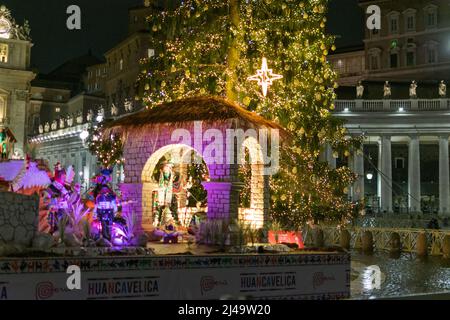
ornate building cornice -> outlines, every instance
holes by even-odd
[[[0,8],[0,39],[10,39],[26,41],[31,41],[30,33],[31,31],[29,24],[27,20],[25,20],[23,25],[18,25],[12,16],[11,11],[3,5]]]

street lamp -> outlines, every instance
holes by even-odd
[[[84,142],[88,137],[89,136],[89,132],[87,130],[83,130],[80,134],[79,136],[82,141]]]
[[[89,136],[89,132],[87,130],[83,130],[80,134],[79,136],[82,141],[82,145],[85,149],[86,145],[86,141]]]

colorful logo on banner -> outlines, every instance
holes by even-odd
[[[71,292],[71,290],[67,288],[59,288],[54,285],[55,284],[49,281],[45,281],[47,282],[41,282],[36,285],[35,292],[35,296],[36,300],[46,300],[50,299],[60,293],[64,293]]]
[[[200,281],[200,283],[201,295],[204,296],[207,292],[212,291],[215,287],[220,286],[227,286],[228,284],[228,282],[226,280],[220,281],[215,280],[215,278],[211,276],[203,276]]]
[[[313,288],[315,289],[325,284],[326,282],[331,281],[335,281],[335,277],[332,275],[326,275],[322,272],[315,272],[313,276]]]

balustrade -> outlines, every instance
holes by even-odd
[[[450,110],[450,99],[389,99],[359,100],[358,99],[352,100],[338,100],[340,99],[334,101],[335,107],[335,112],[347,112],[351,111],[360,112],[391,112],[406,111],[410,112],[431,111]]]

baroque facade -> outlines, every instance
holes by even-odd
[[[112,117],[138,110],[143,106],[136,102],[136,79],[141,71],[140,60],[153,56],[155,51],[151,48],[151,41],[146,18],[153,12],[161,9],[162,4],[148,2],[144,0],[144,5],[130,8],[128,13],[129,17],[128,35],[125,39],[109,50],[104,55],[106,62],[97,64],[87,68],[85,79],[88,93],[104,96],[106,101],[105,106],[105,114]]]
[[[450,103],[446,89],[440,82],[449,84],[450,54],[448,47],[448,33],[450,26],[450,8],[447,1],[377,1],[359,0],[362,10],[373,4],[381,8],[381,30],[366,30],[363,44],[355,49],[344,52],[337,52],[329,59],[340,76],[335,115],[345,121],[350,135],[364,135],[364,149],[349,158],[340,157],[327,147],[322,154],[333,167],[348,163],[358,175],[358,180],[351,189],[351,198],[355,201],[365,200],[366,208],[369,212],[404,213],[432,213],[450,216],[449,161]],[[385,89],[387,80],[389,84],[389,90]]]
[[[37,75],[31,71],[30,65],[32,45],[30,35],[30,27],[26,21],[21,27],[15,22],[10,11],[4,6],[0,6],[0,129],[5,129],[16,141],[14,146],[9,146],[7,158],[24,159],[26,152],[37,158],[45,160],[51,169],[58,161],[65,166],[73,165],[76,173],[75,180],[87,186],[89,177],[95,173],[96,167],[96,161],[79,138],[80,133],[88,127],[87,116],[89,109],[94,109],[105,102],[103,98],[86,94],[78,85],[80,78],[77,74],[73,74],[73,70],[85,70],[86,66],[100,62],[90,55],[77,58],[62,65],[47,75]]]
[[[450,70],[450,52],[448,48],[448,33],[450,29],[450,7],[448,1],[444,0],[398,1],[379,1],[361,0],[360,4],[365,13],[367,6],[374,4],[381,8],[381,30],[370,30],[366,28],[364,41],[365,45],[366,62],[369,78],[374,79],[386,78],[410,80],[449,79],[448,74]]]
[[[0,9],[0,128],[5,129],[9,129],[16,141],[15,145],[8,150],[9,157],[14,157],[18,158],[23,157],[26,143],[27,131],[27,115],[30,111],[30,97],[31,81],[37,76],[30,70],[30,60],[32,44],[30,36],[30,30],[27,20],[21,27],[16,23],[10,12],[5,6],[1,6]]]
[[[104,97],[87,93],[81,80],[85,72],[86,68],[101,61],[90,53],[74,58],[64,63],[46,75],[41,74],[32,82],[30,103],[32,111],[29,116],[29,143],[37,147],[35,157],[46,161],[50,169],[59,162],[65,167],[72,165],[76,173],[75,182],[79,182],[86,188],[89,184],[89,180],[97,171],[95,158],[89,151],[87,147],[80,138],[81,132],[86,131],[93,122],[89,115],[104,105]]]

